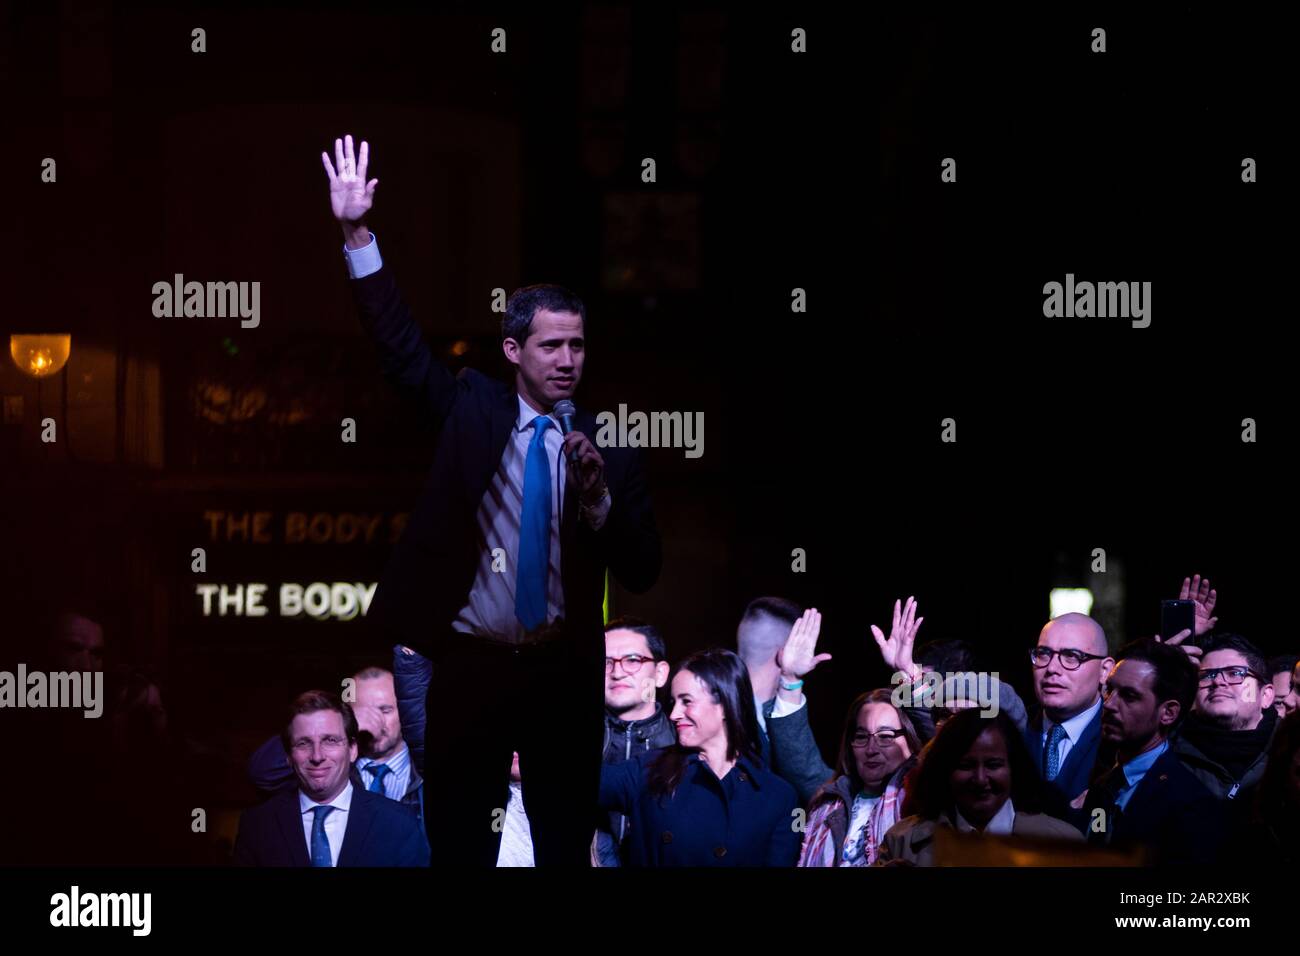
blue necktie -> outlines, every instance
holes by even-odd
[[[374,776],[368,788],[368,792],[385,794],[383,783],[383,779],[386,774],[393,771],[388,765],[380,763],[373,763],[365,769]]]
[[[534,432],[526,457],[518,555],[515,606],[516,615],[526,631],[532,631],[547,621],[547,572],[549,561],[549,540],[552,506],[549,465],[543,435],[552,422],[547,416],[539,415],[532,422]]]
[[[325,819],[330,812],[336,808],[332,806],[317,806],[313,807],[314,818],[311,837],[312,867],[331,867],[333,863],[329,840],[325,830]]]
[[[1054,724],[1048,733],[1044,756],[1046,780],[1053,781],[1058,776],[1060,769],[1060,763],[1058,745],[1067,734],[1061,724]]]

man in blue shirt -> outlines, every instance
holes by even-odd
[[[1223,820],[1219,804],[1170,749],[1168,740],[1190,708],[1197,690],[1197,668],[1179,647],[1145,639],[1123,647],[1105,682],[1101,722],[1103,739],[1115,748],[1116,762],[1098,778],[1076,804],[1083,811],[1076,821],[1090,843],[1126,848],[1142,848],[1158,863],[1208,863],[1214,860],[1223,837]]]

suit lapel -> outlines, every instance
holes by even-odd
[[[341,867],[362,865],[357,862],[365,845],[368,832],[374,820],[372,799],[385,799],[354,788],[350,807],[347,814],[346,827],[337,865]]]
[[[275,817],[282,836],[289,851],[290,865],[298,867],[307,867],[311,865],[299,802],[299,788],[295,787],[291,790],[286,790],[285,794],[276,810]]]

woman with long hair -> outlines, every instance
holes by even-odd
[[[671,682],[671,719],[677,731],[677,745],[602,768],[600,802],[603,808],[624,813],[630,822],[625,842],[626,863],[631,866],[793,866],[799,853],[795,789],[764,767],[757,753],[758,727],[747,669],[733,651],[712,648],[692,655],[680,663]]]
[[[1080,842],[1083,834],[1071,824],[1043,813],[1044,797],[1041,783],[1019,730],[1005,714],[985,718],[978,709],[966,709],[948,718],[921,754],[917,766],[906,782],[905,816],[887,832],[875,865],[902,863],[923,866],[934,865],[934,835],[939,828],[992,835]]]

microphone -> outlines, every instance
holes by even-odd
[[[573,421],[576,411],[574,403],[570,400],[564,399],[554,405],[552,414],[559,420],[562,434],[566,436],[573,430]],[[567,457],[570,469],[579,469],[579,459],[576,451],[572,449]]]

